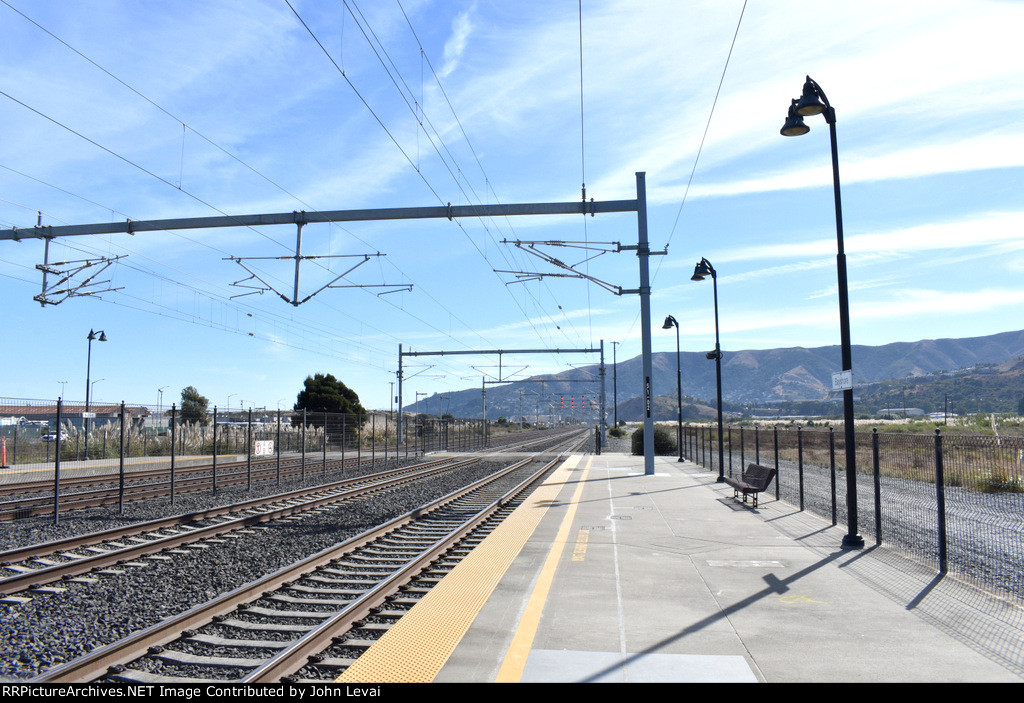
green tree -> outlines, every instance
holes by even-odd
[[[189,386],[182,390],[181,395],[180,420],[185,423],[206,426],[209,422],[207,414],[209,401],[196,390],[194,386]]]
[[[323,425],[323,413],[338,413],[363,414],[367,411],[361,406],[357,393],[330,374],[318,374],[305,378],[303,390],[299,392],[292,411],[300,411],[292,414],[292,425],[300,425],[302,421],[302,410],[306,410],[308,424],[318,426]]]

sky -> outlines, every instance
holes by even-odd
[[[722,350],[839,345],[835,206],[828,125],[820,115],[806,118],[810,133],[789,139],[778,132],[809,74],[835,109],[852,336],[855,346],[994,334],[1024,327],[1024,65],[1018,52],[1024,2],[991,0],[812,3],[783,0],[561,1],[355,0],[0,0],[0,229],[176,218],[469,204],[571,202],[636,198],[636,172],[645,173],[651,250],[651,314],[654,352],[675,351],[675,331],[661,329],[667,314],[678,319],[683,352],[714,348],[713,282],[691,282],[694,265],[705,257],[716,270]],[[190,385],[220,408],[290,408],[308,375],[329,372],[357,392],[366,408],[391,408],[400,351],[596,350],[623,361],[641,354],[640,296],[612,291],[639,287],[638,258],[616,247],[637,244],[636,214],[404,220],[305,225],[299,270],[300,306],[293,305],[297,228],[293,225],[174,230],[55,238],[0,241],[0,398],[84,401],[88,375],[93,401],[168,406]],[[405,400],[567,369],[599,361],[589,353],[418,356],[403,358]],[[74,285],[108,266],[59,304],[41,304],[44,255],[55,272],[92,264],[71,278]],[[578,246],[538,247],[591,278],[577,278],[514,245],[514,241],[571,242]],[[89,330],[104,331],[108,341],[88,343]]]

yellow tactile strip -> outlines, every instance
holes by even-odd
[[[508,650],[495,680],[500,683],[515,683],[520,681],[538,630],[543,610],[553,583],[555,574],[566,544],[568,544],[570,531],[593,458],[591,456],[571,498],[553,544],[542,568]]]
[[[502,577],[521,550],[569,478],[569,472],[579,464],[580,455],[570,457],[507,519],[353,664],[337,681],[356,683],[430,683],[445,663]]]

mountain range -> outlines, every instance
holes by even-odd
[[[924,411],[942,412],[942,398],[948,399],[950,387],[976,404],[979,411],[1008,412],[1016,408],[1024,394],[1024,330],[979,337],[938,339],[893,343],[879,346],[853,345],[852,350],[855,396],[876,399],[864,407],[873,411],[896,404],[914,401],[916,406],[931,404]],[[832,391],[832,374],[841,368],[840,347],[836,345],[813,348],[795,347],[761,350],[722,351],[723,405],[738,413],[742,408],[804,402],[835,403],[841,395]],[[599,365],[591,364],[553,375],[538,376],[486,388],[487,418],[520,418],[520,409],[529,421],[535,414],[577,416],[583,395],[588,406],[599,399]],[[641,356],[605,366],[608,419],[613,418],[613,378],[616,378],[619,420],[639,420],[642,412],[642,369]],[[678,358],[684,404],[700,408],[699,416],[716,403],[715,363],[703,352],[682,352]],[[660,352],[652,355],[655,416],[676,417],[676,352]],[[444,402],[436,396],[404,407],[408,411],[442,408],[456,417],[481,417],[483,401],[480,387],[444,394]],[[989,396],[998,397],[999,407],[986,407]],[[936,395],[937,387],[948,390]]]

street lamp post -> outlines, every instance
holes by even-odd
[[[158,389],[158,414],[158,422],[162,423],[163,417],[162,405],[162,401],[163,391],[169,386],[165,386]]]
[[[837,256],[837,266],[841,340],[842,369],[847,383],[843,391],[848,521],[848,533],[843,537],[842,546],[846,548],[859,548],[864,546],[863,537],[857,533],[858,524],[856,482],[856,456],[852,378],[852,359],[846,262],[843,235],[835,112],[823,91],[817,83],[807,75],[801,99],[792,101],[787,119],[780,133],[784,136],[797,136],[808,133],[809,129],[803,122],[803,116],[823,114],[830,129],[831,148],[838,251]]]
[[[90,394],[91,384],[90,380],[91,370],[91,344],[94,339],[98,339],[98,341],[103,342],[108,341],[103,330],[99,331],[98,335],[91,328],[88,335],[87,368],[86,397],[85,412],[88,413],[90,409]],[[85,435],[84,446],[86,461],[88,458],[88,450],[89,426],[87,415],[83,420]]]
[[[718,445],[719,455],[719,474],[717,482],[724,482],[724,434],[722,388],[721,365],[722,353],[720,347],[717,290],[717,272],[708,260],[702,257],[701,261],[695,266],[695,270],[691,280],[703,281],[709,274],[713,279],[715,327],[715,350],[706,354],[708,359],[714,359],[716,366]]]
[[[677,338],[677,407],[678,411],[677,430],[677,439],[679,455],[678,461],[683,463],[682,418],[681,391],[680,341],[679,340],[679,323],[672,315],[668,315],[664,321],[663,329],[670,329],[675,327]]]

